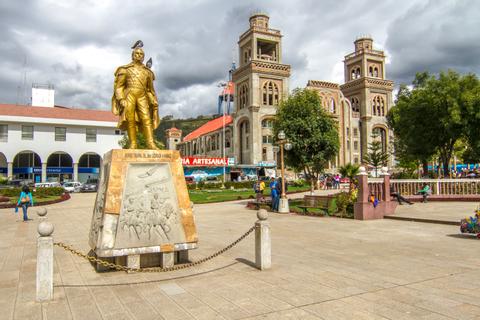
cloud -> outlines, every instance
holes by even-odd
[[[26,0],[0,2],[0,91],[1,103],[27,102],[29,97],[25,97],[24,74],[29,92],[31,83],[50,83],[56,86],[56,104],[84,108],[109,109],[115,68],[130,62],[131,45],[140,38],[145,42],[146,59],[153,57],[153,69],[156,74],[155,86],[159,94],[161,114],[173,114],[180,117],[189,117],[216,112],[217,98],[220,91],[216,84],[226,80],[231,63],[238,53],[237,42],[239,37],[249,26],[248,18],[253,12],[264,11],[270,16],[270,27],[281,31],[284,37],[282,45],[283,63],[292,65],[290,88],[304,87],[309,79],[343,82],[343,57],[353,51],[353,42],[358,35],[369,34],[374,38],[376,47],[386,50],[391,62],[387,66],[387,76],[396,82],[411,82],[416,71],[429,70],[433,72],[450,67],[462,71],[479,72],[479,33],[477,20],[480,4],[468,0],[437,3],[433,1],[415,0],[399,3],[395,1],[352,0],[340,2],[332,0],[291,2],[286,0],[244,1],[207,0],[191,1],[170,0],[156,1],[124,0],[82,1]]]
[[[388,38],[386,42],[386,46],[392,57],[388,75],[398,82],[411,83],[416,73],[425,70],[435,73],[451,68],[461,72],[473,72],[478,74],[480,70],[480,41],[480,31],[478,19],[480,15],[480,4],[476,1],[449,1],[445,2],[429,1],[429,2],[413,6],[408,12],[394,20],[388,28]]]

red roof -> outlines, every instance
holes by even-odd
[[[103,121],[108,122],[114,122],[118,121],[118,116],[115,116],[111,111],[107,111],[87,109],[76,109],[58,106],[52,107],[42,107],[6,104],[0,104],[0,116],[16,116],[38,118],[72,119],[77,120]]]
[[[179,132],[182,130],[179,130],[179,129],[175,127],[170,127],[172,128],[165,130],[168,131],[175,132]]]
[[[225,116],[225,127],[233,122],[233,118],[229,115],[225,115],[212,120],[206,123],[192,132],[186,136],[184,137],[183,141],[189,141],[196,138],[206,134],[217,130],[223,127],[223,119]]]

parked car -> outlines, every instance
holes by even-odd
[[[7,189],[18,188],[24,185],[25,184],[24,180],[9,180],[4,184],[0,185],[0,188],[3,189]]]
[[[98,187],[98,179],[88,179],[86,183],[85,182],[81,188],[81,192],[96,192]]]
[[[35,188],[40,187],[46,188],[53,187],[61,187],[62,185],[58,182],[45,182],[41,183],[35,183],[34,186]]]
[[[80,192],[82,187],[82,183],[78,182],[65,182],[63,185],[64,190],[71,193],[72,192]]]

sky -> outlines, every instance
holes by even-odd
[[[320,80],[343,83],[343,57],[354,51],[353,40],[366,34],[374,39],[374,48],[385,51],[387,56],[386,75],[397,84],[412,82],[416,72],[427,71],[434,73],[451,68],[462,73],[480,73],[480,0],[406,0],[402,1],[384,0],[296,0],[232,1],[226,0],[61,0],[0,0],[0,103],[13,103],[24,104],[30,101],[32,83],[55,85],[55,104],[70,107],[109,110],[115,69],[131,61],[131,47],[139,38],[144,42],[145,60],[152,56],[153,62],[152,70],[156,73],[155,87],[159,98],[159,111],[161,116],[172,115],[178,119],[216,113],[220,82],[226,81],[232,60],[237,60],[239,36],[249,27],[248,17],[262,11],[270,16],[270,28],[279,29],[283,35],[283,63],[291,65],[290,89],[305,87],[308,80]]]

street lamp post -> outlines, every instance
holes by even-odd
[[[285,191],[285,180],[284,157],[284,149],[288,151],[292,148],[292,146],[288,141],[283,130],[281,130],[278,134],[278,139],[279,139],[278,143],[280,147],[281,172],[282,183],[281,188],[282,191],[278,210],[279,213],[289,213],[289,206]]]

